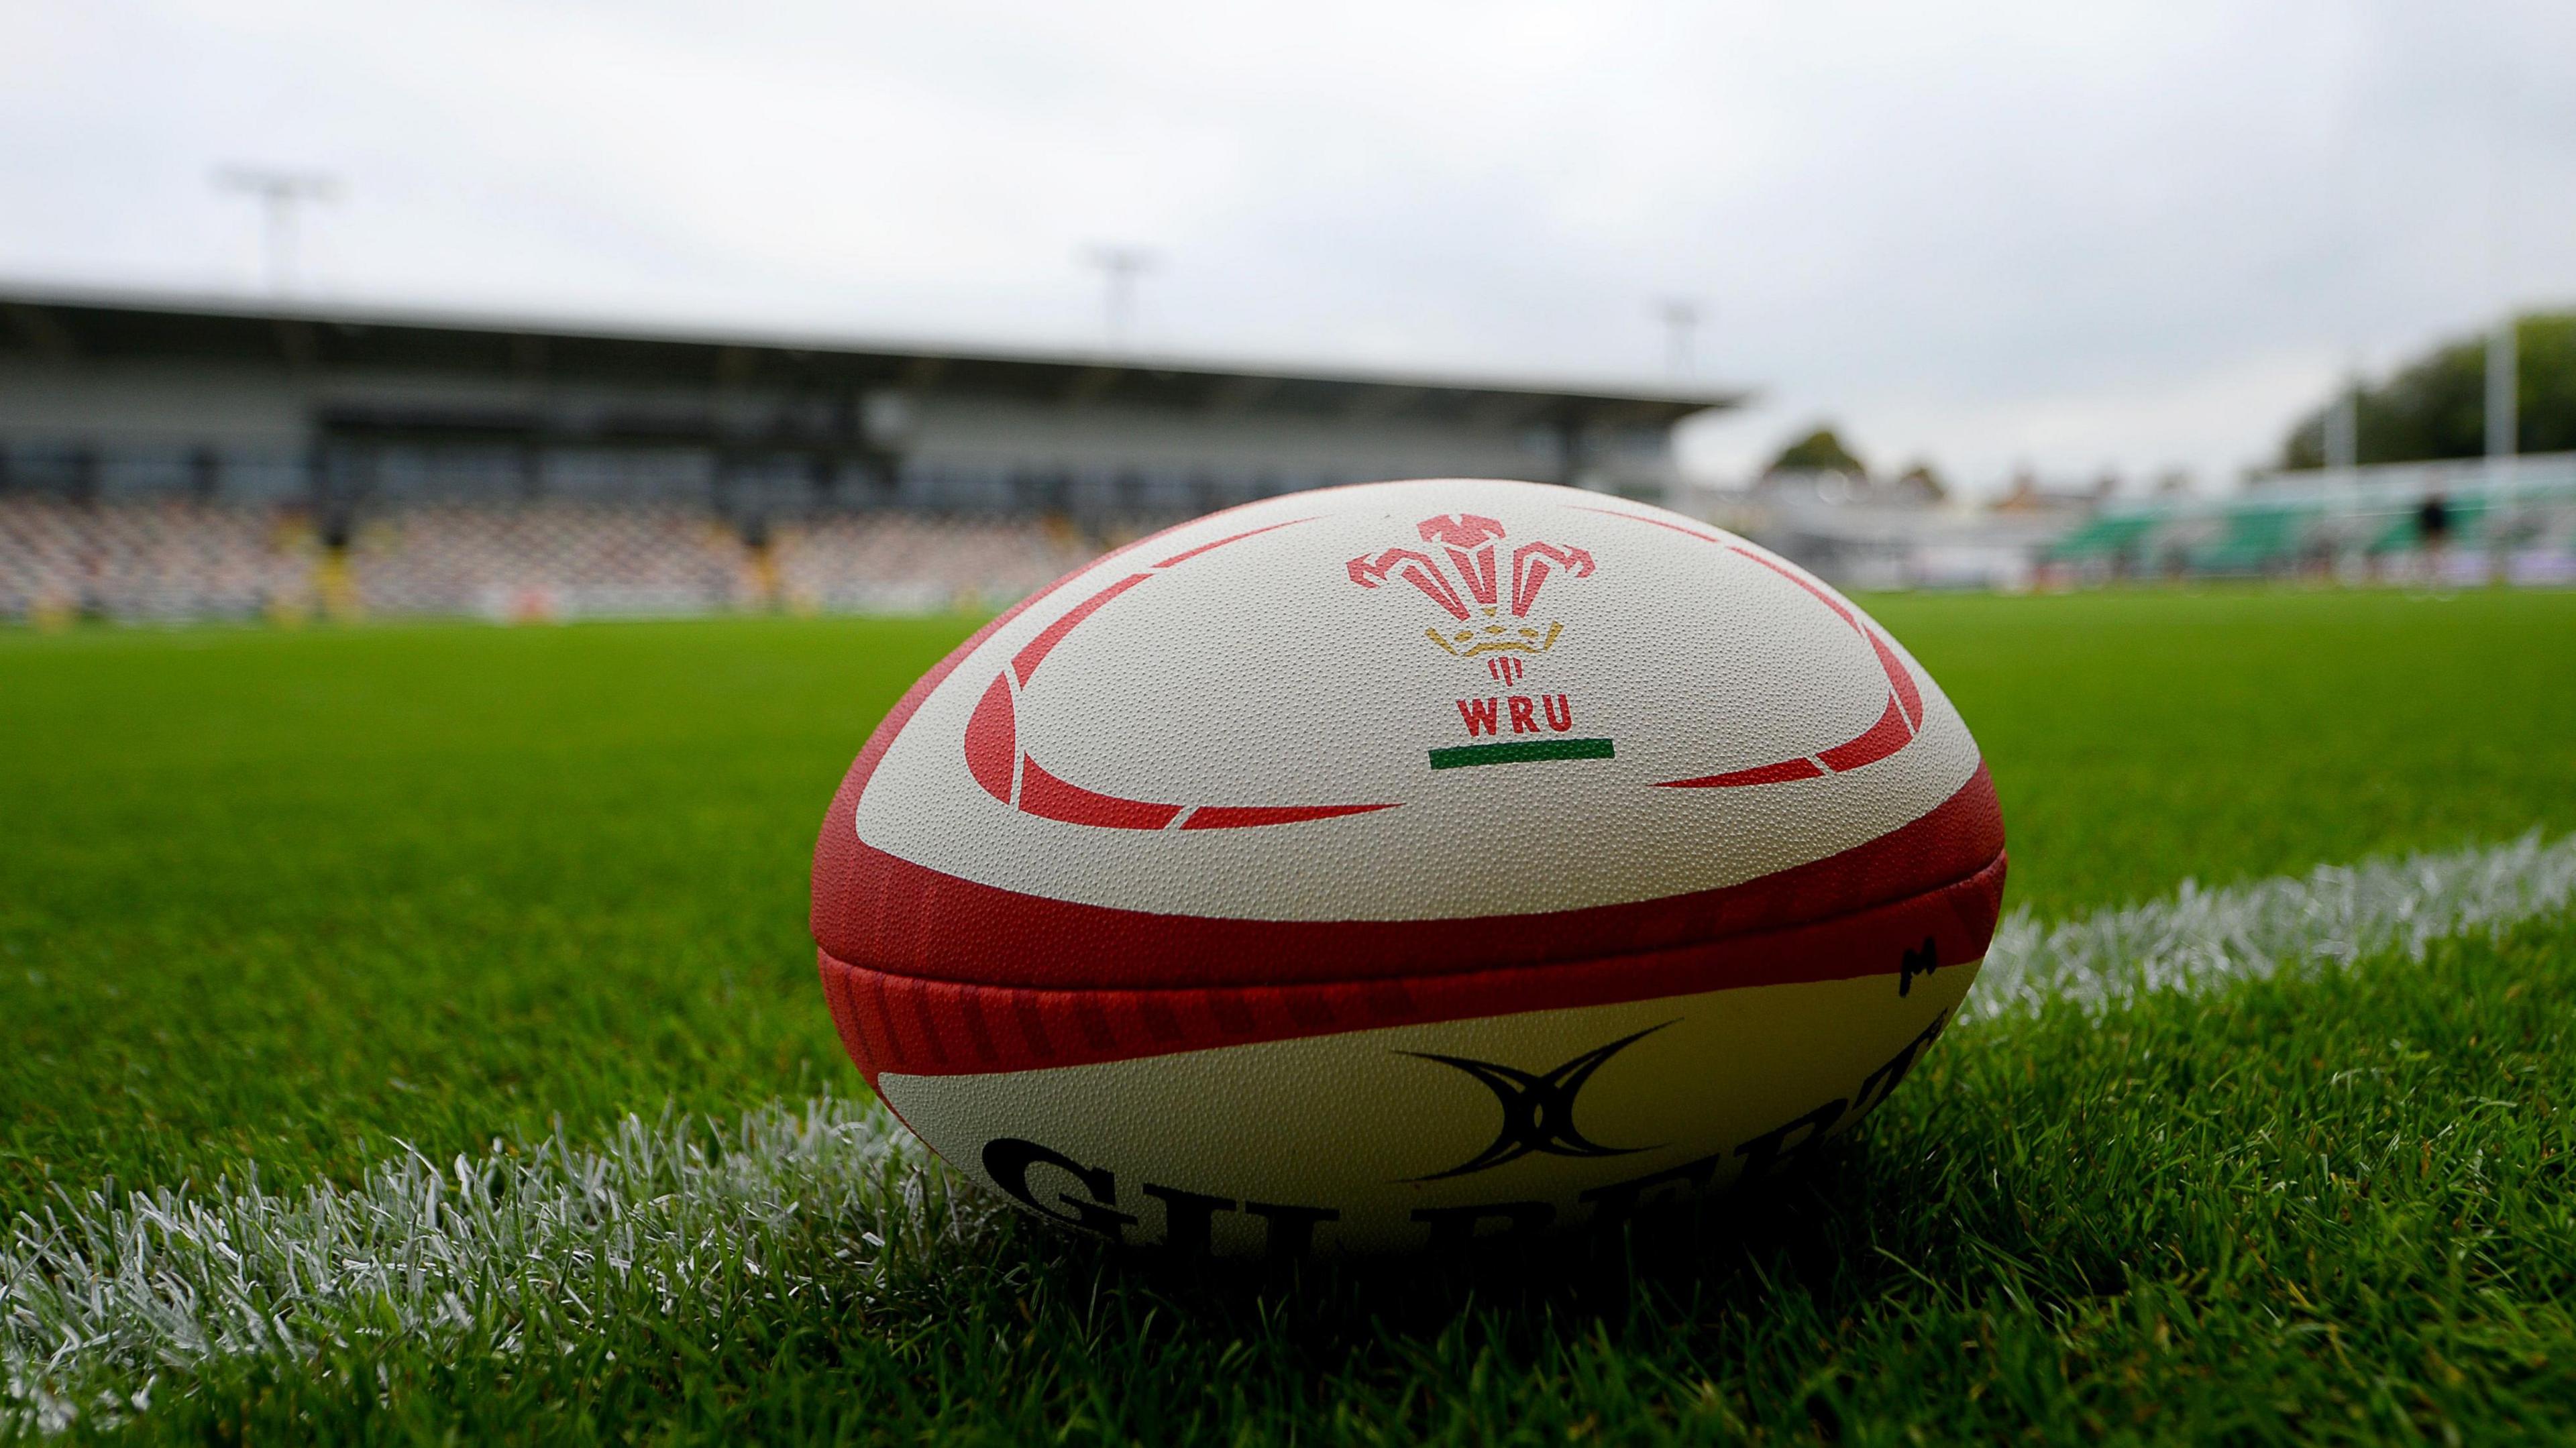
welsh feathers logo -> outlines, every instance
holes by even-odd
[[[1423,740],[1430,770],[1618,757],[1610,738],[1577,734],[1579,696],[1560,681],[1514,689],[1570,632],[1557,607],[1584,598],[1597,561],[1585,548],[1538,539],[1514,541],[1502,521],[1470,512],[1426,517],[1413,526],[1419,546],[1401,544],[1350,559],[1343,566],[1350,583],[1376,593],[1392,580],[1407,586],[1433,610],[1421,633],[1446,657],[1479,666],[1501,688],[1492,696],[1455,698],[1455,722],[1440,713],[1437,734]],[[1106,568],[1072,575],[1092,589],[1017,645],[974,703],[959,740],[967,772],[996,802],[1021,813],[1066,824],[1135,831],[1237,830],[1285,826],[1394,809],[1397,800],[1274,800],[1257,803],[1167,802],[1106,793],[1054,774],[1032,754],[1022,729],[1034,694],[1049,692],[1041,671],[1061,643],[1129,592],[1250,540],[1318,521],[1311,515],[1244,529],[1145,563],[1150,554],[1122,555]],[[1877,721],[1841,743],[1807,754],[1652,782],[1665,789],[1753,788],[1824,778],[1871,766],[1903,750],[1925,726],[1925,697],[1910,668],[1875,629],[1813,578],[1724,534],[1707,532],[1682,520],[1575,505],[1571,510],[1678,533],[1719,550],[1721,567],[1758,569],[1829,611],[1871,652],[1885,679]]]
[[[1391,577],[1411,584],[1451,619],[1450,624],[1427,627],[1424,634],[1441,649],[1458,658],[1483,658],[1493,680],[1509,687],[1525,672],[1524,656],[1546,653],[1564,631],[1562,621],[1532,617],[1548,578],[1560,571],[1572,578],[1587,578],[1596,568],[1588,551],[1535,540],[1511,548],[1506,579],[1501,548],[1508,531],[1497,520],[1468,513],[1427,518],[1416,526],[1421,542],[1439,547],[1455,577],[1454,582],[1439,560],[1418,549],[1398,546],[1348,561],[1348,577],[1362,588],[1376,589]]]
[[[1415,526],[1419,539],[1443,556],[1402,545],[1349,560],[1346,575],[1361,588],[1376,590],[1392,577],[1414,587],[1449,619],[1423,629],[1426,637],[1449,656],[1481,661],[1493,681],[1508,690],[1523,678],[1531,658],[1550,652],[1566,632],[1563,622],[1539,612],[1538,605],[1551,577],[1590,578],[1597,566],[1587,550],[1540,540],[1509,544],[1505,525],[1489,517],[1459,513],[1424,519]],[[1489,735],[1496,741],[1430,748],[1428,761],[1433,770],[1548,760],[1613,758],[1614,746],[1608,738],[1567,738],[1575,723],[1574,700],[1568,692],[1460,698],[1454,704],[1470,741]]]

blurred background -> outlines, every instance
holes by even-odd
[[[450,614],[521,620],[762,610],[885,612],[998,606],[1127,536],[1246,499],[1336,482],[1456,473],[1537,478],[1652,500],[1751,534],[1850,586],[2029,589],[2201,577],[2399,586],[2576,583],[2576,9],[2563,4],[1339,5],[362,5],[16,0],[0,22],[0,613],[26,621]]]

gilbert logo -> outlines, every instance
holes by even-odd
[[[1494,1092],[1503,1114],[1500,1129],[1490,1144],[1460,1165],[1416,1180],[1431,1181],[1477,1173],[1538,1153],[1560,1156],[1590,1158],[1631,1154],[1644,1148],[1611,1146],[1592,1141],[1579,1130],[1574,1119],[1577,1095],[1600,1067],[1624,1048],[1671,1025],[1669,1021],[1592,1049],[1543,1072],[1531,1072],[1507,1065],[1471,1058],[1420,1052],[1401,1053],[1456,1068]]]
[[[1488,676],[1508,689],[1523,678],[1533,657],[1551,652],[1566,631],[1562,621],[1535,612],[1550,577],[1589,578],[1597,568],[1585,549],[1535,540],[1508,545],[1506,527],[1495,519],[1462,513],[1423,519],[1415,529],[1422,544],[1440,549],[1440,559],[1421,549],[1399,546],[1349,560],[1347,576],[1362,588],[1375,589],[1391,578],[1410,584],[1449,618],[1424,629],[1425,636],[1450,657],[1482,661]],[[1549,737],[1572,732],[1575,713],[1568,693],[1457,699],[1458,716],[1470,739],[1492,735],[1498,742],[1430,749],[1433,769],[1557,759],[1613,757],[1611,740]],[[1535,736],[1501,740],[1506,727],[1513,736]]]

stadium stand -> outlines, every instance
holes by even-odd
[[[290,516],[274,508],[208,505],[180,499],[91,506],[46,497],[0,497],[0,616],[31,618],[95,616],[137,621],[242,618],[307,609],[313,601],[317,547]]]
[[[307,504],[209,501],[170,494],[104,499],[16,488],[0,494],[0,619],[45,622],[91,617],[140,623],[342,614],[479,617],[500,621],[693,615],[750,610],[877,613],[1000,608],[1163,519],[1142,517],[1082,529],[1060,514],[936,512],[896,508],[819,512],[747,523],[700,506],[629,501],[418,502],[358,511],[337,528],[317,528]],[[2342,479],[2290,475],[2222,499],[2160,499],[2113,505],[2088,520],[2000,539],[1993,519],[1846,507],[1727,522],[1849,578],[1879,550],[1897,562],[1857,578],[1881,586],[1941,586],[1957,573],[1982,586],[2052,586],[2161,577],[2298,577],[2355,583],[2576,585],[2576,456],[2525,458],[2504,476],[2460,465],[2372,468]],[[2008,544],[2037,554],[2037,577],[1996,566],[1986,555]],[[2442,497],[2449,527],[2437,548],[2420,535],[2425,499]],[[1942,562],[1971,543],[1986,550],[1964,564]]]
[[[348,551],[348,577],[357,607],[369,613],[512,617],[689,615],[749,605],[760,594],[748,552],[735,534],[704,513],[675,508],[542,503],[519,506],[440,505],[401,509],[359,526]]]
[[[1677,475],[1671,431],[1682,420],[1741,404],[1740,390],[1370,372],[1109,352],[924,347],[815,335],[774,336],[211,298],[92,293],[0,284],[0,617],[149,619],[323,612],[523,618],[689,614],[740,609],[911,610],[1005,605],[1124,537],[1228,505],[1332,483],[1415,476],[1526,476],[1636,497],[1659,497]]]
[[[912,612],[947,607],[994,608],[1028,595],[1098,552],[1073,529],[1029,519],[964,521],[903,515],[855,515],[789,525],[781,529],[770,550],[778,597],[792,608],[840,612]]]
[[[2317,471],[2268,475],[2237,495],[2212,499],[2170,498],[2112,505],[2043,549],[2043,563],[2058,582],[2079,583],[2162,576],[2328,578],[2348,583],[2501,582],[2557,587],[2576,581],[2576,453],[2506,459],[2379,465],[2330,474]],[[2439,541],[2424,538],[2421,519],[2429,499],[2439,499],[2449,527]]]
[[[509,622],[584,617],[681,616],[776,607],[822,612],[905,612],[1006,606],[1098,553],[1101,545],[1064,523],[1024,517],[955,518],[895,512],[845,514],[781,523],[752,537],[704,510],[653,506],[553,503],[414,506],[374,513],[357,522],[344,553],[326,547],[298,509],[163,500],[107,503],[0,497],[0,617],[42,620],[87,616],[134,622],[254,618],[329,609],[394,616],[477,616]]]

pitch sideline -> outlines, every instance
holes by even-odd
[[[1964,1011],[1982,1019],[2065,1004],[2100,1009],[2153,991],[2210,989],[2301,965],[2339,965],[2395,950],[2419,960],[2434,941],[2494,931],[2561,909],[2576,897],[2576,834],[2546,844],[2535,830],[2510,843],[2371,860],[2211,890],[2187,879],[2172,896],[2045,927],[2020,910],[2001,923]]]
[[[925,1249],[968,1228],[988,1207],[948,1200],[945,1179],[922,1170],[924,1152],[874,1106],[825,1096],[794,1107],[777,1102],[741,1117],[720,1144],[700,1119],[628,1117],[596,1146],[555,1135],[437,1164],[412,1151],[379,1164],[354,1188],[323,1184],[278,1196],[249,1181],[60,1198],[39,1216],[20,1215],[0,1249],[0,1415],[57,1432],[85,1414],[110,1421],[146,1410],[158,1376],[249,1353],[303,1355],[363,1339],[491,1330],[499,1351],[517,1351],[645,1300],[667,1313],[746,1276],[773,1292],[847,1293],[892,1251]],[[2437,940],[2498,930],[2565,908],[2576,895],[2576,835],[2545,844],[2536,832],[2511,843],[2363,862],[2209,891],[2189,882],[2164,898],[2045,927],[2019,911],[2000,928],[1966,1012],[1979,1019],[2064,1006],[2098,1010],[2158,990],[2198,991],[2301,967],[2340,965],[2392,951],[2418,958]],[[840,1247],[801,1253],[799,1236],[828,1233]]]

